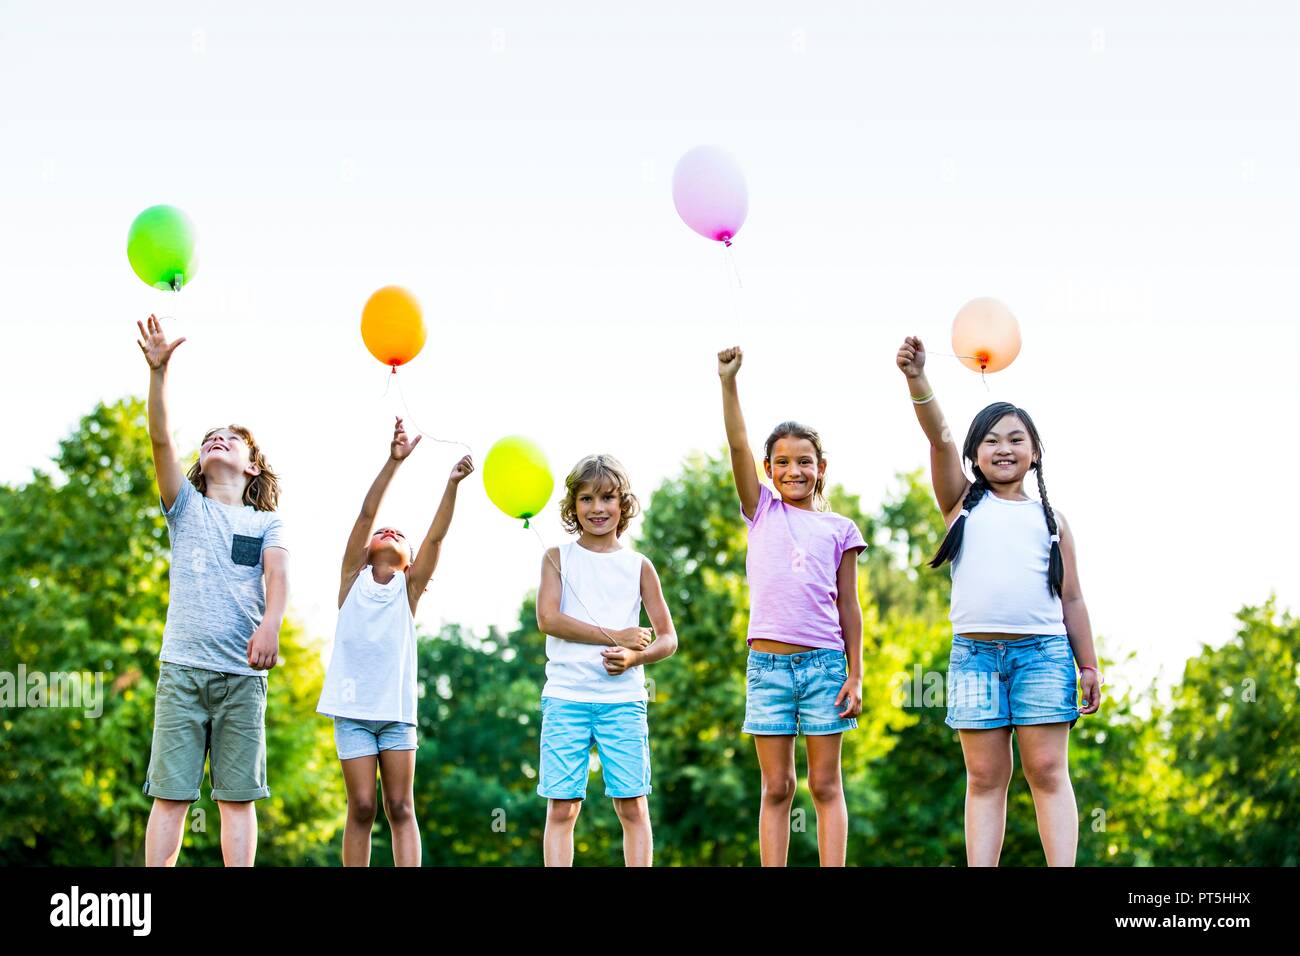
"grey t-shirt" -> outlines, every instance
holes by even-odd
[[[248,666],[247,643],[261,622],[265,608],[262,551],[272,547],[286,548],[282,522],[275,513],[244,506],[225,505],[201,495],[189,480],[184,480],[170,510],[164,510],[172,547],[169,602],[160,660],[217,672],[251,675],[266,674]]]

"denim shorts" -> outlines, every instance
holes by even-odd
[[[545,696],[541,700],[542,716],[538,794],[549,799],[584,799],[590,770],[590,749],[595,744],[600,763],[607,797],[620,799],[640,797],[650,793],[650,758],[646,701],[603,703],[573,701]]]
[[[1068,722],[1073,726],[1079,715],[1077,675],[1070,640],[1063,635],[1031,635],[1011,640],[972,639],[958,635],[954,636],[948,671],[946,724],[957,729],[978,729]]]
[[[857,728],[857,719],[839,717],[845,703],[837,707],[835,699],[847,678],[846,656],[842,651],[822,648],[793,654],[775,654],[750,650],[747,665],[747,695],[743,732],[754,735],[829,735]]]
[[[401,722],[358,719],[334,716],[334,729],[337,753],[340,761],[365,756],[377,756],[380,751],[391,750],[417,750],[417,725]]]

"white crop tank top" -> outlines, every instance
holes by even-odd
[[[642,604],[640,586],[643,557],[636,551],[626,548],[611,552],[593,552],[572,541],[560,546],[560,571],[562,580],[561,613],[590,624],[595,624],[610,632],[639,625]],[[611,703],[647,700],[643,666],[631,668],[613,677],[604,669],[602,649],[615,646],[580,643],[546,635],[546,682],[541,696],[581,702]]]
[[[961,550],[951,565],[952,581],[950,619],[954,633],[1004,633],[1042,635],[1066,634],[1061,600],[1049,591],[1048,574],[1051,540],[1042,504],[1036,500],[1008,501],[989,492],[972,508],[966,519]]]

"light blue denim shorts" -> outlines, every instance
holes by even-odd
[[[538,794],[549,799],[585,799],[590,768],[590,749],[595,744],[605,783],[605,796],[612,798],[634,798],[650,794],[650,758],[646,701],[607,703],[581,702],[545,696],[541,698],[542,716]]]
[[[381,750],[417,750],[417,725],[407,723],[357,719],[335,716],[334,723],[336,749],[339,759],[344,760],[365,756],[376,756]]]
[[[791,654],[775,654],[750,650],[747,665],[747,695],[743,732],[755,735],[829,735],[857,728],[857,719],[839,717],[845,703],[837,707],[835,699],[847,678],[847,664],[844,652],[827,648]]]
[[[955,634],[949,659],[946,724],[957,729],[978,729],[1068,722],[1073,726],[1079,715],[1077,672],[1068,635],[1030,635],[1014,640],[973,639]]]

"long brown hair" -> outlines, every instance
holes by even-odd
[[[232,424],[224,428],[241,436],[248,448],[250,462],[258,467],[260,473],[246,482],[242,499],[243,505],[250,505],[259,511],[275,511],[278,505],[279,487],[278,478],[267,462],[264,454],[257,445],[250,431],[243,426]],[[187,473],[187,478],[201,494],[206,494],[206,480],[202,473],[200,461],[196,460]],[[218,427],[206,431],[201,441],[206,442],[211,435],[222,428]]]

